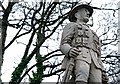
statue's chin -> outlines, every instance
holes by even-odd
[[[86,23],[89,21],[89,18],[87,17],[82,20]]]

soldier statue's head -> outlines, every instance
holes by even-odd
[[[72,22],[76,22],[77,19],[82,19],[86,24],[88,22],[90,17],[92,16],[93,10],[93,9],[90,5],[86,4],[79,4],[77,5],[71,9],[71,10],[68,16],[69,16],[69,21]]]

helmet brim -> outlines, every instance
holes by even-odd
[[[74,17],[74,15],[77,11],[79,9],[84,8],[88,9],[88,10],[90,13],[90,17],[91,17],[93,12],[93,8],[91,6],[84,4],[80,5],[78,5],[73,8],[69,13],[68,17],[69,21],[73,22],[77,19]]]

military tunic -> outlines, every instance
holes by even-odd
[[[64,29],[62,35],[61,43],[60,48],[63,54],[65,54],[65,56],[63,60],[62,67],[62,68],[66,68],[67,65],[70,59],[69,54],[70,49],[74,47],[79,48],[81,51],[77,57],[75,59],[75,69],[74,71],[76,76],[76,80],[74,81],[79,81],[81,80],[87,82],[88,80],[88,76],[92,73],[94,73],[92,72],[94,71],[89,72],[90,68],[92,71],[91,67],[93,67],[97,70],[94,70],[95,74],[96,76],[96,74],[101,74],[101,71],[103,67],[100,56],[101,52],[100,54],[100,46],[101,44],[99,39],[95,32],[90,29],[88,25],[80,23],[79,24],[74,22],[70,22],[72,23],[67,24]],[[80,69],[82,68],[87,69],[84,75],[80,75],[83,70],[84,69]],[[95,81],[101,82],[100,78],[102,76],[100,75],[100,77],[99,77],[95,80],[95,77],[94,80]],[[87,76],[84,76],[85,75]]]

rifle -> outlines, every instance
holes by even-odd
[[[70,58],[69,64],[68,65],[65,71],[65,73],[63,77],[62,84],[67,84],[65,83],[69,82],[70,78],[70,76],[72,72],[74,65],[74,58]]]

